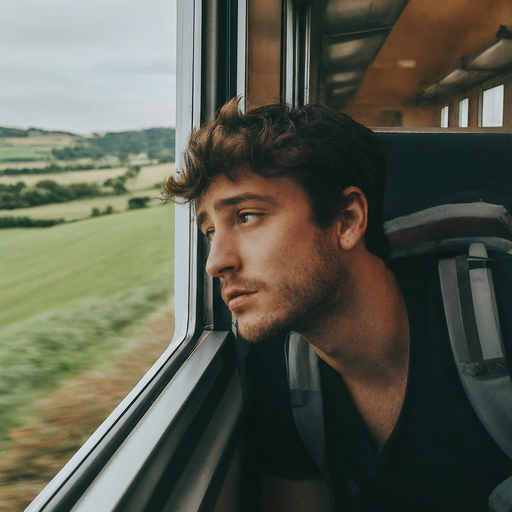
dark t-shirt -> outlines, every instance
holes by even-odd
[[[479,421],[461,385],[450,348],[437,273],[437,262],[426,257],[397,262],[394,269],[406,303],[409,318],[411,343],[409,373],[405,398],[395,429],[379,451],[337,371],[321,361],[320,367],[324,399],[327,450],[335,499],[339,511],[392,512],[411,511],[481,512],[487,509],[487,497],[498,484],[512,474],[512,462],[495,443]],[[255,396],[254,406],[249,418],[251,438],[265,472],[292,479],[308,479],[322,477],[300,438],[294,423],[290,405],[283,342],[275,340],[258,353],[250,363],[254,370]]]

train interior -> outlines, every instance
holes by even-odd
[[[478,0],[178,0],[178,44],[177,155],[183,151],[191,128],[211,119],[229,98],[242,96],[242,106],[284,102],[297,106],[310,102],[321,102],[344,111],[362,123],[379,131],[390,148],[391,171],[385,209],[385,220],[395,257],[443,249],[460,250],[471,241],[483,241],[494,250],[511,251],[512,172],[512,1],[482,2]],[[243,420],[248,398],[244,362],[248,347],[237,339],[232,317],[220,297],[220,285],[203,271],[208,249],[195,224],[193,213],[188,206],[177,206],[176,214],[176,328],[174,339],[156,364],[27,510],[34,511],[258,511],[254,470],[245,463]],[[449,195],[451,208],[445,207]]]

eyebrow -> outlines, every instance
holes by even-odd
[[[250,200],[255,200],[265,202],[273,205],[277,204],[275,200],[268,196],[250,193],[247,193],[218,200],[213,206],[214,210],[218,212],[222,210],[231,206],[237,205],[243,202]],[[203,224],[209,217],[208,213],[203,210],[197,214],[196,221],[199,228],[201,230]]]

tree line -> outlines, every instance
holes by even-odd
[[[75,145],[62,148],[52,148],[52,156],[58,160],[69,160],[83,158],[98,159],[107,155],[117,156],[122,162],[128,160],[128,155],[146,153],[150,159],[157,159],[160,163],[174,161],[175,153],[175,128],[152,128],[145,130],[107,133],[103,136],[96,134],[91,138],[83,138]]]
[[[13,185],[0,184],[0,209],[5,209],[10,210],[20,208],[27,208],[49,204],[67,202],[73,200],[94,197],[104,194],[98,184],[94,183],[76,183],[65,186],[57,183],[51,180],[44,180],[39,182],[34,187],[29,187],[23,182],[19,182]]]
[[[123,175],[113,178],[108,179],[104,182],[102,187],[96,183],[90,183],[84,182],[67,185],[62,185],[52,180],[45,180],[39,181],[34,187],[28,187],[24,182],[20,181],[15,184],[0,184],[0,209],[5,209],[9,210],[21,208],[26,208],[56,203],[61,203],[76,200],[94,197],[112,195],[120,195],[128,192],[125,185],[128,180],[136,178],[141,169],[140,166],[129,166]]]
[[[34,219],[27,217],[0,217],[0,229],[7,228],[46,227],[50,227],[55,225],[64,223],[66,221],[63,219]]]
[[[104,165],[98,166],[90,164],[86,164],[66,165],[66,167],[53,163],[52,164],[42,167],[7,168],[0,171],[0,176],[10,176],[29,175],[50,174],[68,172],[76,172],[85,170],[102,169],[108,169],[118,166],[108,165]]]
[[[77,135],[69,132],[59,131],[52,131],[31,127],[27,129],[12,128],[6,127],[0,127],[0,137],[23,137],[46,136],[64,135],[73,136]]]

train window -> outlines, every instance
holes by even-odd
[[[483,91],[482,102],[482,113],[481,120],[482,118],[481,127],[499,127],[503,126],[504,95],[504,85],[502,84]]]
[[[464,128],[468,127],[469,117],[469,98],[465,98],[459,102],[459,127],[463,127]]]
[[[484,3],[474,1],[470,10],[466,1],[372,0],[314,2],[301,0],[177,0],[177,15],[171,14],[170,23],[177,18],[176,155],[183,154],[190,131],[213,119],[217,110],[228,100],[239,95],[241,108],[285,101],[295,106],[317,101],[343,111],[365,125],[388,131],[439,131],[439,126],[477,126],[477,100],[484,84],[507,83],[512,63],[509,32],[498,28],[512,26],[509,0]],[[244,445],[242,422],[244,407],[251,403],[246,364],[253,349],[237,338],[236,322],[222,300],[221,284],[204,270],[210,247],[197,228],[193,204],[175,205],[175,331],[173,340],[150,370],[35,501],[27,511],[60,510],[150,511],[155,510],[213,510],[217,512],[257,510],[257,499],[250,501],[243,457],[248,448]],[[148,0],[164,4],[173,11],[173,0]],[[143,69],[155,70],[154,61],[148,57]],[[442,130],[441,139],[452,137],[450,130]],[[90,0],[104,4],[123,0]],[[145,5],[146,12],[151,13],[161,13]],[[122,6],[111,11],[119,16]]]
[[[3,69],[0,96],[0,509],[20,512],[62,468],[156,362],[172,340],[174,319],[173,294],[173,251],[174,209],[161,201],[161,184],[174,170],[175,8],[172,0],[153,0],[143,3],[114,0],[91,0],[85,3],[61,0],[45,3],[22,0],[3,3],[0,24],[0,64]]]
[[[449,106],[447,105],[441,108],[441,115],[440,126],[443,128],[447,128],[449,125]]]

